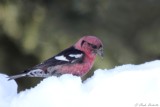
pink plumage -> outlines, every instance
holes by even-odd
[[[27,76],[28,77],[48,77],[53,75],[54,76],[60,76],[64,74],[71,74],[79,76],[83,76],[87,73],[89,72],[89,71],[92,67],[97,54],[101,56],[103,56],[103,45],[100,39],[94,36],[85,36],[80,39],[72,46],[68,48],[56,55],[33,67],[23,71],[21,74],[10,76],[9,79],[15,79]]]

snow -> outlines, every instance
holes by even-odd
[[[7,75],[3,74],[0,74],[0,107],[8,107],[9,105],[8,101],[9,102],[12,102],[10,101],[14,98],[13,97],[17,95],[17,85],[15,81],[8,81]]]
[[[10,81],[6,80],[6,75],[0,75],[0,107],[145,107],[160,107],[160,60],[149,62],[143,64],[137,65],[132,65],[130,64],[119,66],[109,70],[105,69],[104,70],[100,69],[96,70],[93,76],[82,83],[80,76],[78,77],[67,74],[60,77],[51,77],[47,78],[42,81],[36,86],[30,89],[25,89],[27,90],[17,93],[17,85],[14,80]]]

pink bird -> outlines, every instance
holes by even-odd
[[[43,77],[56,76],[60,76],[64,74],[70,74],[83,77],[86,73],[90,72],[89,71],[92,67],[97,54],[101,56],[103,56],[103,45],[100,39],[94,36],[85,36],[80,39],[72,46],[66,49],[58,54],[43,62],[33,67],[23,71],[22,73],[17,75],[11,76],[10,75],[9,80],[24,77]]]

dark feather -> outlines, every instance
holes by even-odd
[[[40,64],[37,65],[32,68],[25,70],[28,71],[35,69],[41,69],[45,71],[46,71],[47,68],[51,66],[53,66],[67,64],[82,63],[85,55],[84,52],[81,51],[76,49],[72,46],[73,47],[67,48],[67,49],[52,57],[47,60],[46,60]],[[64,61],[55,59],[56,56],[62,56],[62,55],[68,59],[70,61]],[[82,54],[82,57],[78,58],[68,56],[71,54],[76,54],[74,55],[78,54]]]

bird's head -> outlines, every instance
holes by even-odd
[[[81,38],[75,45],[76,48],[83,51],[84,52],[89,55],[96,56],[97,54],[101,56],[103,56],[103,45],[100,39],[94,36],[85,36]]]

